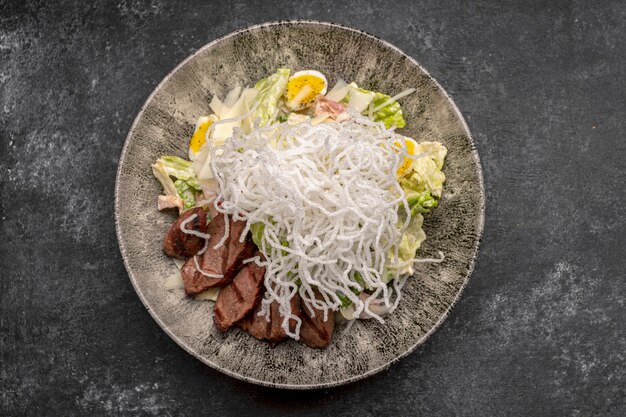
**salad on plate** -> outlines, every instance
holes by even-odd
[[[411,87],[392,96],[338,80],[330,90],[326,76],[317,70],[294,71],[283,67],[251,86],[234,86],[222,100],[214,95],[205,115],[199,118],[189,142],[187,156],[161,156],[151,167],[164,192],[156,198],[158,210],[178,210],[178,217],[164,236],[163,249],[181,268],[165,281],[168,290],[182,289],[196,300],[210,300],[215,303],[213,322],[222,333],[236,326],[258,339],[276,343],[288,337],[320,349],[330,345],[336,322],[371,318],[384,324],[384,316],[393,312],[401,301],[402,288],[413,272],[415,262],[443,262],[443,258],[418,258],[418,251],[426,236],[422,228],[424,217],[438,206],[446,177],[443,170],[447,149],[440,142],[415,140],[399,132],[406,124],[401,104],[402,98],[415,92]]]

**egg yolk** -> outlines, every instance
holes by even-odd
[[[287,86],[287,101],[292,101],[304,86],[308,86],[311,90],[301,101],[302,106],[312,103],[316,98],[321,93],[325,86],[324,80],[313,75],[302,75],[289,79]]]
[[[197,153],[205,142],[206,132],[213,122],[212,118],[200,124],[198,128],[191,138],[189,148],[193,153]]]
[[[404,158],[397,171],[397,177],[401,177],[407,173],[410,169],[414,160],[408,157]],[[411,156],[415,156],[415,152],[416,142],[409,138],[405,138],[405,141],[407,150],[407,154]],[[401,146],[398,142],[394,142],[397,146]]]

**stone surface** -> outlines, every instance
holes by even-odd
[[[221,415],[392,415],[415,414],[476,415],[620,415],[626,414],[625,328],[626,165],[624,72],[626,65],[625,7],[622,2],[535,1],[419,2],[325,2],[291,3],[233,2],[224,5],[190,2],[180,5],[154,1],[92,4],[66,3],[61,8],[38,2],[0,3],[0,234],[0,415],[195,415],[206,412]],[[359,28],[392,42],[418,60],[452,95],[467,120],[482,158],[487,196],[485,231],[476,269],[462,297],[442,327],[418,350],[380,375],[341,388],[295,393],[251,386],[213,371],[180,349],[153,321],[133,291],[119,254],[113,220],[113,193],[117,161],[131,122],[154,87],[182,59],[211,40],[239,28],[264,21],[290,18],[329,20]]]

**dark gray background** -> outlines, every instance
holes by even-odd
[[[619,1],[502,1],[340,2],[336,0],[270,4],[259,2],[206,3],[195,1],[176,6],[165,1],[50,5],[45,1],[0,2],[0,415],[226,415],[391,416],[411,414],[436,415],[626,415],[625,249],[626,183],[626,3]],[[343,388],[309,392],[293,392],[259,388],[218,374],[187,354],[165,335],[145,310],[130,284],[119,254],[114,227],[113,198],[117,161],[132,121],[154,86],[181,60],[211,40],[251,24],[287,18],[319,19],[354,26],[390,41],[421,62],[453,97],[470,125],[482,159],[487,196],[486,227],[477,267],[463,296],[444,325],[416,352],[381,374]]]

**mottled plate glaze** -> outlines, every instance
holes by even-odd
[[[439,84],[415,61],[390,44],[360,31],[333,24],[303,21],[292,21],[263,24],[233,33],[210,43],[182,62],[155,89],[137,116],[128,135],[120,160],[117,177],[115,211],[118,237],[122,255],[132,283],[144,305],[163,329],[183,348],[208,365],[233,377],[266,386],[301,389],[335,386],[357,380],[379,372],[415,349],[440,325],[458,298],[472,271],[483,227],[484,196],[480,163],[469,130],[457,108]],[[403,131],[417,140],[438,140],[450,149],[444,169],[447,179],[440,207],[426,217],[424,228],[428,237],[420,253],[425,258],[442,250],[447,256],[442,264],[422,264],[406,286],[400,308],[384,323],[358,321],[348,333],[338,326],[332,345],[324,350],[314,350],[291,340],[273,347],[235,329],[222,336],[212,326],[213,303],[189,300],[181,291],[169,292],[164,286],[164,279],[175,271],[175,266],[161,251],[162,236],[175,217],[156,211],[156,198],[162,187],[152,175],[150,164],[162,154],[184,155],[197,118],[209,112],[209,103],[214,93],[221,97],[236,84],[250,85],[274,71],[278,66],[294,69],[316,69],[326,74],[332,86],[339,76],[369,89],[395,94],[409,87],[415,87],[417,92],[401,100],[407,124]]]

